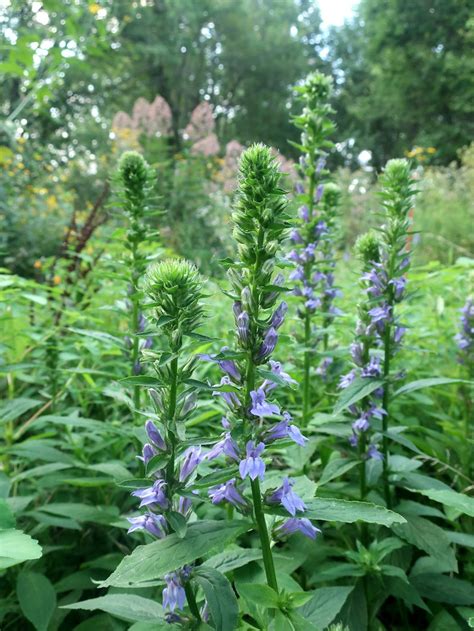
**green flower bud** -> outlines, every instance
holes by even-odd
[[[394,159],[388,161],[384,170],[380,177],[382,203],[391,218],[398,221],[404,221],[405,220],[412,205],[412,199],[416,192],[414,184],[411,175],[410,163],[405,159]]]
[[[319,72],[316,72],[309,75],[304,83],[305,93],[310,104],[310,108],[322,101],[327,101],[331,95],[332,89],[332,78]]]
[[[368,265],[373,262],[380,262],[380,240],[377,234],[372,231],[370,231],[358,237],[354,248],[356,253],[366,265]]]
[[[143,157],[138,153],[134,151],[128,151],[123,154],[120,159],[118,165],[118,175],[125,188],[127,188],[133,191],[140,191],[147,183],[148,175],[150,167]]]
[[[341,189],[335,184],[331,182],[324,185],[322,197],[322,202],[325,207],[332,208],[336,208],[339,206],[341,199]]]
[[[156,318],[162,325],[165,332],[172,337],[173,344],[177,346],[180,335],[192,333],[200,324],[203,314],[203,309],[201,304],[202,296],[202,279],[196,267],[185,259],[169,259],[149,267],[145,277],[145,292],[153,302]]]
[[[234,235],[238,243],[255,244],[255,235],[259,229],[271,229],[284,212],[286,207],[286,200],[283,192],[280,188],[281,175],[278,163],[272,155],[269,148],[261,144],[254,144],[242,154],[239,167],[239,185],[238,198],[233,218],[235,225]]]

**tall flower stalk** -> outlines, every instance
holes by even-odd
[[[128,297],[131,304],[130,327],[126,342],[130,348],[131,370],[133,375],[138,375],[141,371],[140,354],[141,346],[149,347],[151,343],[151,338],[147,340],[142,337],[146,326],[146,321],[142,311],[141,299],[142,295],[139,284],[146,268],[148,260],[143,248],[146,242],[156,239],[157,233],[151,230],[146,221],[147,218],[155,214],[150,207],[156,174],[140,154],[130,151],[124,153],[120,159],[115,179],[117,199],[128,220],[128,227],[126,235],[126,247],[129,253],[129,288]],[[133,402],[136,411],[140,406],[140,389],[137,384],[133,389]]]
[[[238,244],[238,261],[229,265],[228,275],[231,281],[234,301],[233,307],[239,352],[224,349],[217,355],[206,358],[218,363],[225,374],[215,394],[223,398],[229,409],[223,422],[225,433],[207,457],[212,459],[221,454],[238,465],[239,484],[235,477],[210,492],[214,504],[225,500],[244,513],[248,501],[243,494],[246,480],[250,478],[252,513],[261,544],[263,561],[268,585],[278,592],[278,585],[271,545],[271,540],[264,513],[264,505],[281,504],[291,516],[276,527],[275,535],[286,535],[298,530],[314,538],[318,531],[309,520],[296,515],[304,512],[305,505],[292,489],[293,481],[285,477],[280,487],[262,495],[260,483],[264,478],[266,469],[265,456],[268,446],[276,440],[289,438],[302,446],[306,440],[293,422],[288,412],[281,412],[278,404],[270,400],[278,386],[295,382],[282,368],[281,364],[271,359],[278,340],[278,330],[284,320],[287,309],[285,301],[278,302],[283,276],[275,271],[278,253],[288,225],[285,193],[280,187],[280,175],[278,166],[267,147],[257,144],[245,151],[241,157],[238,196],[233,217],[235,238]]]
[[[329,116],[334,112],[328,102],[331,92],[331,79],[319,72],[309,76],[303,85],[296,88],[299,100],[303,106],[301,114],[293,117],[293,123],[302,131],[300,144],[295,145],[302,153],[299,168],[301,179],[296,186],[296,199],[300,206],[297,224],[290,237],[294,247],[288,257],[297,266],[289,278],[297,283],[294,292],[301,302],[298,313],[303,323],[303,410],[302,415],[304,425],[308,423],[311,413],[311,372],[315,362],[316,347],[322,341],[326,352],[329,340],[328,329],[337,312],[332,303],[338,292],[334,285],[334,256],[333,245],[337,213],[340,197],[338,187],[328,182],[328,172],[325,168],[327,153],[334,147],[330,137],[335,127]],[[322,316],[319,332],[315,330],[316,316]],[[328,368],[325,364],[320,367],[320,372]]]
[[[191,512],[192,504],[190,487],[196,468],[202,459],[200,446],[184,446],[184,422],[195,407],[196,400],[195,387],[189,385],[197,360],[185,342],[202,322],[203,310],[201,303],[202,283],[196,268],[184,260],[169,260],[150,266],[145,279],[145,291],[154,306],[152,319],[155,325],[161,327],[165,349],[161,352],[149,353],[149,358],[154,358],[153,365],[156,375],[156,387],[150,390],[156,414],[154,419],[147,420],[145,427],[148,442],[144,445],[141,457],[150,480],[150,487],[136,489],[132,495],[140,499],[140,507],[146,510],[140,515],[129,519],[131,526],[129,531],[144,530],[156,538],[162,538],[172,531],[183,532]],[[185,567],[165,577],[166,586],[163,592],[163,606],[171,612],[170,622],[174,620],[174,609],[183,609],[186,599],[194,617],[199,619],[199,613],[190,581],[191,568]]]
[[[382,244],[381,263],[373,269],[374,281],[369,289],[377,304],[369,312],[383,342],[383,367],[384,389],[382,406],[385,412],[382,419],[383,435],[382,443],[383,459],[383,475],[384,493],[387,506],[391,507],[391,498],[389,482],[388,458],[389,454],[388,440],[390,391],[390,382],[391,362],[399,350],[406,329],[399,323],[396,312],[396,306],[404,299],[407,281],[406,274],[410,266],[410,253],[407,248],[411,220],[410,215],[416,191],[408,160],[395,159],[388,162],[380,178],[382,205],[386,214],[387,221],[381,230]]]
[[[381,395],[381,405],[372,410],[371,417],[378,416],[382,425],[383,486],[386,504],[390,507],[392,503],[389,482],[389,463],[388,432],[390,416],[390,400],[392,376],[392,360],[399,351],[406,328],[401,325],[397,312],[398,305],[404,299],[407,281],[406,274],[410,265],[410,254],[407,248],[410,225],[410,211],[412,207],[415,189],[408,161],[400,158],[388,162],[380,178],[381,190],[380,195],[386,215],[386,222],[380,229],[379,261],[372,260],[371,264],[363,277],[370,300],[365,320],[361,323],[361,334],[369,338],[379,350],[378,354],[371,357],[361,376],[383,379],[383,391],[378,391]],[[364,362],[363,348],[353,347],[353,355],[360,352]],[[354,377],[346,376],[341,382],[343,386]]]
[[[372,300],[371,295],[366,293],[365,298],[358,305],[358,317],[355,334],[355,338],[350,348],[353,367],[350,372],[341,378],[340,387],[344,389],[350,386],[356,379],[371,380],[380,379],[381,373],[379,350],[380,341],[370,315]],[[384,391],[380,386],[370,394],[355,404],[351,405],[349,409],[354,419],[352,423],[352,434],[349,440],[352,447],[357,448],[360,464],[360,500],[365,499],[367,493],[366,474],[366,462],[368,458],[382,459],[382,455],[372,439],[372,424],[374,419],[380,420],[385,412],[381,406],[381,401]],[[370,286],[371,270],[380,263],[380,241],[376,234],[370,232],[360,237],[357,241],[355,249],[363,264],[363,272],[360,283],[364,294]]]
[[[466,375],[469,380],[474,380],[474,300],[469,298],[461,310],[461,314],[459,331],[455,337],[458,347],[458,361],[464,368]],[[473,408],[472,385],[463,384],[460,390],[461,395],[465,402],[465,437],[469,444],[472,442],[472,433],[471,426],[472,424]],[[468,472],[472,467],[469,462],[470,458],[469,449],[467,455],[467,465]]]

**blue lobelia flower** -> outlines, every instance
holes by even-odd
[[[176,609],[183,610],[186,602],[186,597],[184,588],[182,585],[180,575],[176,572],[174,572],[169,574],[165,575],[166,586],[163,590],[162,598],[163,604],[163,608],[168,609],[173,612]]]
[[[264,418],[269,416],[280,415],[280,410],[277,404],[271,403],[266,400],[266,394],[264,389],[261,387],[255,391],[251,391],[250,393],[252,404],[250,411],[253,415],[262,418]]]
[[[253,480],[257,478],[263,481],[265,470],[265,464],[260,456],[264,450],[265,446],[263,442],[261,442],[256,446],[254,441],[248,441],[246,448],[246,458],[242,460],[239,465],[239,471],[242,478],[243,479],[248,476]]]
[[[235,478],[233,478],[224,483],[209,489],[208,493],[212,503],[217,504],[226,501],[238,508],[246,506],[247,502],[246,501],[236,487],[236,482]]]
[[[143,447],[141,456],[138,456],[139,459],[142,460],[145,465],[158,453],[154,447],[150,444],[146,443]]]
[[[210,461],[223,454],[236,461],[240,460],[238,445],[232,437],[230,432],[225,432],[223,436],[210,450],[205,456],[206,459]],[[225,418],[221,421],[224,427],[228,426],[228,422]]]
[[[271,372],[281,378],[285,382],[289,384],[296,384],[299,383],[295,380],[287,373],[282,370],[281,362],[270,360],[269,363]],[[267,393],[277,387],[277,383],[269,379],[265,379],[261,387]]]
[[[157,479],[151,487],[135,490],[130,494],[141,499],[139,507],[156,505],[165,510],[169,507],[169,502],[165,492],[166,486],[167,486],[165,481],[161,479]]]
[[[281,486],[265,499],[269,503],[279,503],[287,510],[290,515],[295,516],[297,511],[303,511],[307,508],[303,501],[293,490],[294,481],[286,477],[285,477]]]
[[[240,401],[236,393],[231,391],[230,392],[222,391],[215,391],[212,396],[221,396],[230,408],[233,409],[240,407]],[[216,387],[228,385],[232,385],[229,377],[226,375],[221,378],[220,384],[214,385]]]
[[[202,460],[201,451],[201,447],[191,446],[184,451],[179,476],[179,482],[185,482],[189,478]]]
[[[316,536],[322,531],[313,525],[309,519],[305,518],[299,518],[293,517],[288,519],[276,529],[277,533],[285,535],[290,535],[300,531],[304,535],[312,539],[316,539]]]
[[[292,419],[291,415],[286,410],[283,414],[283,420],[267,430],[264,435],[265,442],[270,442],[279,439],[289,438],[299,445],[303,447],[308,439],[304,436],[296,425],[289,423]]]
[[[165,451],[166,449],[166,445],[161,435],[161,434],[152,420],[147,420],[145,424],[145,429],[148,437],[153,444],[155,446],[159,449]]]
[[[273,314],[270,321],[270,326],[277,330],[283,323],[285,319],[285,316],[288,310],[288,304],[284,301],[282,301]]]
[[[146,513],[136,517],[127,518],[131,525],[132,526],[128,529],[128,533],[138,530],[145,530],[158,538],[163,538],[166,534],[166,521],[162,515],[157,515],[153,513]]]
[[[258,359],[263,359],[270,356],[273,352],[276,346],[278,339],[278,334],[275,328],[272,325],[267,331],[264,338],[262,343],[258,352]]]

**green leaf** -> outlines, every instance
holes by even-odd
[[[238,472],[238,467],[228,467],[222,470],[218,470],[214,472],[202,477],[193,484],[193,489],[197,489],[206,488],[220,484],[225,482],[235,476]]]
[[[250,583],[239,583],[237,588],[241,596],[250,602],[265,608],[279,608],[279,594],[267,585]]]
[[[123,619],[134,622],[153,622],[157,619],[163,618],[164,614],[162,606],[155,601],[141,596],[130,594],[122,593],[120,594],[108,594],[102,597],[95,598],[72,604],[65,605],[61,608],[69,609],[100,610]]]
[[[16,420],[30,410],[41,405],[42,401],[28,398],[8,399],[0,408],[0,418],[1,422],[8,422]]]
[[[88,339],[94,339],[103,342],[107,342],[118,347],[123,348],[124,342],[122,338],[115,337],[107,333],[98,331],[90,330],[79,329],[71,327],[70,326],[69,331],[76,333],[85,337]]]
[[[131,489],[146,488],[150,484],[150,480],[147,478],[134,478],[130,479],[127,479],[116,483],[118,487]]]
[[[170,458],[170,454],[161,452],[162,453],[158,453],[150,459],[146,465],[146,471],[147,475],[149,475],[160,469],[164,468]],[[148,483],[144,485],[145,487],[149,485],[149,481]]]
[[[202,588],[204,592],[209,609],[210,615],[214,624],[216,631],[234,631],[237,625],[238,619],[238,603],[234,592],[227,578],[217,570],[212,568],[201,566],[194,571],[193,576]]]
[[[397,513],[386,508],[369,502],[351,501],[339,499],[325,498],[316,498],[306,502],[307,506],[304,516],[314,520],[327,521],[333,521],[347,523],[352,523],[358,521],[363,521],[369,523],[375,523],[386,526],[390,526],[397,523],[401,524],[406,522],[405,518]]]
[[[211,391],[216,390],[210,384],[191,378],[189,378],[184,380],[186,384],[202,390]]]
[[[434,386],[451,384],[458,383],[470,383],[469,381],[461,379],[448,378],[440,377],[435,377],[433,378],[426,378],[417,380],[406,384],[393,393],[393,398],[406,393],[426,388],[434,387]]]
[[[290,388],[294,389],[298,387],[298,384],[293,383],[289,383],[278,374],[266,369],[260,368],[258,370],[259,374],[262,378],[277,384],[285,388]]]
[[[132,376],[120,379],[120,384],[125,385],[135,386],[152,387],[162,386],[163,382],[158,378],[144,375],[145,376]]]
[[[422,492],[428,490],[440,490],[451,491],[451,488],[443,482],[439,480],[426,475],[414,472],[407,472],[402,475],[403,480],[406,482],[405,487],[413,491]]]
[[[137,622],[129,627],[128,631],[182,631],[182,625],[180,624],[169,623],[165,620],[161,621],[156,620],[153,622]],[[97,631],[101,626],[95,625],[91,627],[90,631]],[[83,631],[76,628],[74,631]],[[201,627],[199,627],[198,631],[201,631]],[[117,631],[114,627],[113,631]]]
[[[222,573],[225,573],[244,566],[253,561],[259,560],[262,558],[262,554],[260,550],[253,548],[246,549],[237,547],[218,554],[206,560],[201,567],[209,567],[217,569]]]
[[[2,570],[27,560],[37,559],[41,557],[42,553],[41,547],[36,540],[32,539],[30,536],[19,530],[8,529],[10,530],[0,530],[0,570]]]
[[[15,518],[12,512],[10,507],[5,499],[0,498],[0,530],[9,529],[15,529]]]
[[[454,578],[441,574],[420,574],[411,578],[411,582],[415,585],[421,595],[427,599],[437,602],[446,603],[454,605],[465,605],[469,606],[474,604],[474,586],[470,583],[466,581]]]
[[[333,412],[335,416],[342,411],[365,397],[369,395],[377,389],[383,386],[384,382],[382,379],[363,378],[359,377],[354,380],[341,394]]]
[[[115,522],[119,516],[119,512],[116,506],[94,506],[78,503],[58,503],[45,504],[41,509],[42,512],[49,513],[55,515],[63,516],[74,519],[78,521],[88,521],[106,525]]]
[[[407,515],[407,523],[403,524],[395,524],[392,528],[397,536],[425,552],[430,556],[437,559],[441,562],[447,564],[453,571],[457,571],[457,564],[453,549],[451,547],[447,536],[443,530],[431,521],[415,515]]]
[[[30,621],[37,631],[46,631],[50,621],[56,608],[56,593],[50,581],[43,575],[35,572],[27,571],[21,571],[18,576],[17,581],[17,595],[21,609],[25,617]]]
[[[425,490],[418,490],[418,492],[434,501],[455,509],[464,514],[474,517],[474,498],[468,496],[462,493],[459,493],[453,490],[435,489],[427,489]]]
[[[446,534],[450,542],[466,547],[474,548],[474,535],[472,534],[447,531],[446,530]]]
[[[298,610],[301,615],[319,628],[322,629],[326,628],[335,618],[344,605],[349,595],[355,586],[338,586],[336,587],[323,587],[312,592],[311,600]]]
[[[181,538],[185,536],[187,529],[187,522],[185,517],[181,513],[174,511],[170,511],[166,516],[169,524],[174,532]]]
[[[384,579],[384,583],[387,587],[388,593],[402,600],[410,606],[415,605],[431,614],[430,610],[422,599],[418,591],[412,583],[395,577],[389,577]]]
[[[101,587],[112,586],[122,587],[131,586],[139,586],[145,582],[160,578],[165,574],[194,561],[216,547],[223,547],[228,541],[233,540],[240,534],[249,528],[249,524],[240,520],[224,521],[207,520],[189,524],[185,538],[180,539],[175,533],[153,543],[137,547],[129,556],[125,557],[110,577],[102,583]]]
[[[334,458],[328,462],[321,475],[319,482],[320,485],[323,485],[332,480],[343,475],[345,473],[353,468],[358,465],[358,462],[354,460],[349,460],[345,458]]]

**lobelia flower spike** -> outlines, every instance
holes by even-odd
[[[295,283],[294,293],[299,299],[298,315],[304,324],[302,342],[304,348],[303,367],[303,423],[307,425],[311,412],[311,370],[316,368],[315,372],[324,378],[332,362],[331,356],[323,358],[318,368],[313,366],[317,345],[322,341],[324,353],[328,351],[330,325],[339,312],[332,302],[340,293],[334,284],[334,272],[335,262],[334,243],[338,223],[337,219],[340,202],[340,191],[336,185],[328,181],[328,172],[325,168],[327,153],[334,145],[329,139],[335,128],[330,116],[333,112],[329,102],[332,85],[331,79],[319,72],[310,75],[302,86],[296,88],[299,100],[303,106],[303,111],[292,119],[295,126],[302,130],[301,143],[296,147],[302,151],[299,168],[301,180],[296,187],[296,199],[300,206],[296,228],[291,233],[290,238],[294,246],[288,257],[296,266],[289,278]],[[320,326],[319,332],[315,326],[317,320]]]
[[[131,366],[133,375],[139,375],[142,369],[140,358],[140,350],[150,348],[152,338],[147,338],[142,335],[146,330],[147,322],[142,312],[139,283],[147,264],[147,257],[143,251],[143,245],[152,240],[156,241],[156,232],[151,230],[146,222],[146,218],[153,214],[150,207],[156,176],[155,172],[138,152],[129,151],[124,153],[120,158],[117,171],[114,180],[118,202],[128,219],[128,228],[126,236],[129,259],[130,276],[128,298],[131,304],[130,332],[125,339],[125,343],[130,349]],[[134,386],[133,391],[134,406],[137,411],[140,405],[140,390],[138,386]]]
[[[184,343],[185,338],[192,335],[203,319],[202,296],[202,281],[196,268],[185,260],[173,259],[154,264],[148,269],[145,280],[145,291],[153,305],[153,314],[150,318],[163,333],[163,341],[168,346],[162,351],[149,351],[158,379],[156,388],[149,390],[156,413],[156,422],[150,419],[145,422],[145,429],[148,441],[144,447],[142,457],[151,487],[134,490],[132,495],[140,499],[140,506],[147,511],[138,517],[129,518],[131,525],[130,532],[141,529],[158,538],[166,537],[173,531],[177,524],[184,525],[192,512],[192,500],[189,496],[196,469],[203,457],[200,446],[184,446],[185,419],[190,413],[196,402],[194,387],[188,384],[199,358],[191,356]],[[192,614],[199,619],[199,613],[190,581],[192,568],[185,567],[164,577],[166,584],[163,594],[163,605],[169,612],[170,619],[176,620],[175,610],[182,610],[187,601]]]
[[[236,476],[208,491],[214,504],[226,502],[234,509],[246,514],[252,511],[260,541],[267,582],[274,590],[279,590],[264,511],[264,504],[281,503],[295,522],[293,527],[285,527],[285,522],[275,529],[275,534],[285,536],[299,530],[313,538],[317,531],[302,515],[305,507],[302,501],[292,490],[292,481],[283,481],[281,488],[263,495],[259,484],[265,477],[269,449],[275,441],[290,439],[302,446],[306,440],[287,412],[281,412],[280,406],[272,399],[280,386],[293,385],[295,381],[272,356],[278,342],[278,332],[283,323],[287,309],[286,303],[278,300],[283,280],[282,275],[275,272],[278,251],[285,236],[288,224],[285,195],[280,186],[281,175],[268,147],[258,144],[245,151],[241,157],[238,195],[233,217],[235,238],[238,244],[239,260],[227,268],[234,299],[233,311],[235,319],[238,350],[222,349],[218,355],[204,357],[217,363],[224,374],[214,393],[222,398],[228,409],[223,421],[224,433],[205,458],[214,462],[219,457],[226,457],[231,464],[238,463],[239,483]],[[250,484],[251,500],[245,496],[245,490]]]
[[[408,248],[410,225],[410,212],[412,208],[416,191],[409,163],[406,159],[395,159],[387,162],[384,172],[380,175],[382,205],[386,213],[387,222],[381,231],[382,242],[380,272],[385,281],[383,294],[375,300],[386,310],[387,316],[383,326],[378,328],[383,352],[382,372],[385,383],[382,404],[385,413],[382,419],[382,426],[384,434],[382,442],[384,495],[388,507],[391,507],[391,496],[389,482],[388,459],[388,441],[390,386],[391,361],[400,349],[405,329],[398,320],[396,312],[397,306],[404,298],[406,282],[406,274],[410,265],[410,252]]]
[[[386,223],[380,230],[379,262],[374,261],[363,277],[370,302],[366,315],[367,320],[365,334],[374,338],[374,343],[380,350],[380,359],[374,358],[364,374],[370,377],[379,376],[383,379],[383,389],[373,395],[380,394],[382,399],[370,412],[371,417],[378,415],[381,420],[383,434],[382,441],[383,470],[382,474],[385,500],[388,507],[392,506],[389,482],[388,459],[388,432],[390,413],[389,407],[390,397],[392,360],[400,349],[405,330],[397,316],[397,306],[404,299],[406,284],[406,274],[410,265],[410,254],[408,247],[410,224],[410,212],[416,191],[408,161],[404,159],[389,160],[379,179],[381,186],[380,196],[386,215]],[[359,352],[354,348],[354,357]],[[377,453],[371,449],[372,454]]]
[[[460,323],[460,328],[459,332],[455,337],[458,347],[458,359],[461,364],[465,364],[468,368],[468,374],[471,375],[474,371],[474,300],[470,297],[466,302],[462,309],[460,309],[461,314]]]
[[[461,313],[459,332],[454,336],[458,346],[458,362],[462,365],[469,380],[474,381],[474,300],[470,297],[460,311]],[[473,408],[472,385],[463,384],[460,389],[461,395],[465,402],[465,434],[466,440],[470,443],[472,440],[472,432],[471,428],[473,415]],[[472,462],[469,461],[469,454],[468,452],[466,468],[469,472],[472,468]]]
[[[341,378],[339,387],[343,389],[349,387],[356,378],[371,379],[380,379],[381,375],[380,358],[375,353],[379,352],[380,340],[376,330],[373,326],[373,318],[370,314],[373,299],[372,294],[369,290],[373,285],[373,269],[379,269],[381,241],[375,232],[370,232],[358,238],[355,249],[363,264],[363,273],[361,277],[361,286],[366,295],[365,299],[358,304],[358,317],[354,342],[350,346],[351,358],[354,366],[349,373]],[[357,448],[360,461],[360,500],[365,499],[367,493],[366,482],[366,460],[370,458],[381,459],[381,455],[375,444],[371,440],[371,423],[374,418],[381,419],[385,411],[380,407],[384,389],[380,388],[350,407],[350,411],[355,420],[352,424],[352,434],[349,440],[351,446]],[[375,282],[379,287],[379,278]]]

